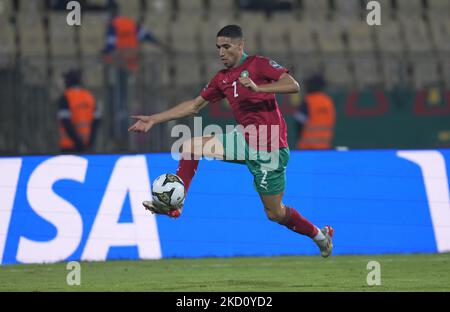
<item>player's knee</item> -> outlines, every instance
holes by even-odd
[[[281,212],[281,209],[271,209],[267,207],[265,207],[265,212],[269,220],[279,223],[283,220],[284,216]]]

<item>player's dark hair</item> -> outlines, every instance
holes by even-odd
[[[326,86],[326,83],[324,77],[320,74],[316,74],[314,75],[313,75],[306,80],[305,85],[307,93],[310,93],[322,91]]]
[[[81,85],[81,72],[78,70],[70,70],[64,74],[64,79],[66,87],[67,88],[68,88]]]
[[[120,7],[117,2],[113,0],[109,2],[109,9],[111,16],[115,17],[115,16],[119,15],[120,9]]]
[[[243,37],[243,33],[241,27],[237,25],[228,25],[224,27],[217,33],[217,37],[226,37],[234,39],[242,39]]]

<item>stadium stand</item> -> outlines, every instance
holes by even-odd
[[[0,0],[0,20],[8,19],[11,17],[13,9],[12,7],[12,3],[8,0]]]
[[[224,14],[220,14],[206,20],[202,20],[199,26],[200,44],[200,48],[202,53],[207,54],[212,54],[217,55],[217,50],[215,44],[216,37],[217,31],[209,31],[212,29],[219,29],[228,24],[235,22],[235,21],[231,15]]]
[[[34,15],[39,14],[39,15],[43,15],[45,10],[45,1],[33,0],[29,0],[31,1],[19,1],[19,12],[24,13],[26,13]]]
[[[44,23],[42,18],[38,15],[33,15],[26,13],[20,13],[16,16],[17,20],[17,30],[19,35],[20,47],[20,54],[24,57],[42,56],[46,56],[48,50],[48,46],[47,33],[44,27]]]
[[[224,1],[202,0],[188,1],[132,0],[122,6],[122,13],[143,21],[144,28],[153,32],[161,41],[170,43],[176,52],[192,53],[191,60],[200,60],[201,81],[217,68],[206,64],[215,52],[215,47],[209,42],[215,38],[215,31],[209,31],[229,23],[240,23],[245,30],[248,53],[267,54],[300,68],[318,69],[320,64],[333,67],[336,62],[325,58],[347,58],[350,72],[357,81],[364,80],[360,86],[382,83],[387,86],[410,81],[418,86],[446,81],[445,61],[450,49],[449,42],[450,21],[446,12],[450,12],[450,1],[444,0],[400,0],[396,1],[380,0],[384,26],[376,28],[365,27],[364,8],[367,1],[323,0],[313,0],[293,1],[295,10],[274,12],[268,18],[263,11],[237,10],[237,2],[232,0]],[[38,63],[41,70],[45,68],[48,60],[50,67],[56,66],[53,58],[76,58],[93,57],[102,49],[105,27],[107,12],[85,12],[82,17],[83,24],[88,26],[75,30],[61,26],[64,22],[64,16],[54,13],[40,1],[19,1],[16,12],[12,1],[2,0],[0,5],[2,53],[12,55],[19,54],[26,63]],[[159,53],[158,48],[151,45],[144,45],[141,50],[143,54]],[[175,57],[167,60],[175,74],[177,65],[184,63]],[[103,7],[108,1],[89,1],[91,6]],[[179,73],[173,77],[178,82],[187,81]],[[404,60],[399,64],[389,61],[391,57]],[[378,68],[378,63],[381,67],[382,75],[372,69]],[[393,67],[409,68],[405,73]],[[7,23],[10,15],[17,23]],[[344,77],[349,77],[348,71],[344,69]],[[310,65],[306,64],[305,59],[312,59]],[[299,61],[294,55],[303,55]],[[332,72],[331,69],[324,68],[324,72]],[[31,60],[34,56],[41,61]],[[35,24],[31,19],[39,20]],[[418,17],[411,20],[410,16]]]
[[[382,19],[387,18],[391,18],[395,16],[395,10],[393,6],[393,2],[390,0],[379,0],[378,3],[380,3],[381,13],[381,15]],[[368,0],[365,1],[368,2]]]
[[[412,54],[417,53],[427,53],[431,52],[432,48],[431,42],[430,38],[431,38],[428,27],[422,19],[414,19],[403,17],[400,21],[402,30],[403,30],[405,41],[407,51]]]
[[[326,19],[330,16],[331,13],[329,5],[329,1],[325,0],[304,0],[302,3],[303,5],[301,9],[302,13],[302,17],[317,19],[321,20]]]
[[[26,81],[35,84],[45,84],[45,79],[48,75],[48,36],[42,19],[40,15],[35,15],[20,12],[16,17],[17,19],[17,29],[19,36],[19,54],[21,57],[21,70]]]
[[[91,13],[87,13],[82,15],[82,25],[85,26],[79,28],[80,50],[82,57],[90,57],[94,55],[98,55],[100,51],[104,48],[105,34],[108,17],[105,13],[97,13],[93,12]]]
[[[160,11],[148,10],[143,21],[142,26],[146,31],[151,31],[157,38],[163,42],[168,42],[169,38],[170,29],[169,28],[171,18],[170,13],[166,10]],[[157,52],[160,50],[153,45],[146,44],[142,46],[143,51],[144,53]]]
[[[126,16],[132,17],[136,20],[138,20],[143,17],[143,9],[141,5],[142,1],[138,0],[127,0],[127,4],[121,6],[121,14],[125,15]]]
[[[405,18],[414,19],[414,20],[421,16],[426,12],[424,12],[423,1],[421,0],[397,0],[396,3],[397,4],[396,11],[396,15],[400,18]]]
[[[375,32],[373,28],[366,27],[366,23],[360,20],[353,20],[349,26],[346,30],[347,37],[349,49],[353,54],[360,53],[371,52],[375,51],[375,39],[374,41]]]
[[[339,21],[325,21],[317,25],[317,31],[319,47],[323,53],[344,53],[345,49],[345,45],[343,37],[344,31],[344,25]]]
[[[426,87],[436,86],[439,82],[438,66],[436,61],[431,58],[423,57],[425,58],[418,58],[414,59],[413,64],[413,81],[415,89],[422,89]]]
[[[183,15],[179,15],[176,20],[172,22],[170,26],[171,30],[170,44],[175,53],[172,66],[173,66],[175,73],[175,79],[174,81],[176,85],[183,86],[191,84],[200,84],[200,67],[198,64],[200,63],[199,54],[200,52],[199,19],[193,21]]]
[[[79,54],[78,47],[75,36],[75,28],[71,26],[67,25],[66,15],[61,13],[51,13],[49,16],[49,31],[50,53],[53,58],[75,58]]]
[[[261,54],[266,55],[284,55],[287,51],[288,44],[287,43],[287,33],[286,24],[279,20],[285,20],[289,26],[291,20],[285,16],[276,16],[278,17],[273,17],[268,21],[266,22],[267,28],[263,36],[261,36]],[[282,13],[282,15],[293,16],[290,14]]]
[[[194,16],[204,16],[205,14],[205,10],[204,1],[202,0],[181,1],[177,0],[176,3],[177,16],[181,15]]]
[[[80,68],[79,48],[74,27],[67,25],[66,14],[51,12],[48,16],[49,56],[50,54],[50,76],[52,83],[57,85],[60,84],[61,78],[64,73],[73,68]],[[52,90],[56,96],[58,90]]]
[[[261,31],[264,27],[266,20],[265,14],[261,12],[249,12],[245,11],[240,14],[239,19],[236,23],[241,25],[241,27],[245,30],[245,34],[246,38],[245,41],[245,45],[247,48],[248,53],[252,54],[256,54],[260,53],[261,49]]]
[[[450,38],[450,19],[447,17],[437,17],[439,18],[434,18],[430,20],[431,31],[434,47],[438,53],[439,56],[446,53],[450,53],[450,40],[447,39]]]
[[[334,0],[335,6],[334,10],[336,15],[338,19],[357,19],[360,17],[362,9],[361,2],[359,1]]]
[[[236,9],[234,0],[228,0],[218,1],[210,0],[206,2],[209,9],[209,13],[216,12],[230,12],[234,13],[235,9]]]
[[[104,84],[104,71],[103,67],[96,58],[90,58],[84,57],[83,61],[81,66],[83,75],[83,80],[84,84],[95,90],[101,89]]]
[[[441,67],[443,75],[443,79],[446,86],[450,86],[450,59],[446,58],[448,59],[443,59],[441,62]]]
[[[370,87],[376,87],[381,85],[381,74],[379,71],[379,66],[375,55],[372,51],[364,54],[358,55],[352,57],[352,66],[354,69],[355,81],[358,88],[362,89]]]
[[[434,17],[445,18],[448,20],[448,16],[450,15],[450,1],[448,0],[428,0],[427,5],[428,3],[428,16]]]
[[[0,46],[0,55],[2,56],[0,59],[0,66],[7,66],[8,64],[5,58],[12,58],[16,55],[17,51],[16,46],[16,38],[14,26],[9,20],[5,18],[0,18],[0,42],[2,43]]]
[[[310,20],[291,20],[288,25],[288,32],[289,44],[287,49],[294,53],[298,53],[311,54],[316,55],[318,48],[316,39],[317,35],[312,24]]]
[[[375,34],[376,42],[380,51],[382,55],[392,53],[402,54],[404,51],[404,46],[401,34],[400,24],[395,20],[391,19],[383,20],[383,26],[375,30]]]
[[[349,66],[349,60],[344,54],[338,55],[334,55],[326,58],[322,60],[324,66],[324,70],[325,78],[328,82],[331,85],[338,88],[347,86],[353,84],[354,80]],[[335,74],[339,72],[339,75]]]
[[[387,90],[395,88],[409,88],[420,90],[436,86],[450,88],[450,0],[380,0],[382,19],[382,25],[370,27],[366,22],[366,5],[369,0],[354,1],[344,0],[290,0],[290,9],[268,10],[243,7],[252,1],[218,0],[137,0],[119,1],[122,13],[142,22],[143,28],[150,31],[161,41],[170,45],[172,51],[164,51],[149,43],[140,46],[140,69],[135,78],[136,85],[142,86],[149,81],[154,81],[166,88],[172,85],[197,90],[207,83],[222,66],[217,57],[217,50],[214,43],[217,31],[226,24],[240,24],[244,30],[247,53],[268,56],[291,69],[292,73],[301,81],[314,72],[323,72],[331,89],[363,89],[383,87]],[[0,0],[0,68],[19,68],[24,83],[45,88],[49,81],[54,81],[60,73],[73,66],[82,68],[86,85],[106,93],[114,76],[108,73],[108,65],[102,61],[101,52],[104,46],[106,27],[109,15],[107,8],[109,0],[85,0],[86,8],[82,13],[82,27],[69,27],[65,22],[64,1],[46,1]]]

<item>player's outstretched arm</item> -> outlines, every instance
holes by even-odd
[[[240,83],[244,86],[256,92],[275,93],[299,93],[300,89],[298,82],[290,75],[286,73],[283,73],[278,81],[272,83],[260,85],[256,85],[249,77],[243,77],[239,78]]]
[[[187,101],[181,103],[170,109],[163,112],[148,116],[138,115],[140,116],[133,116],[131,117],[137,121],[128,129],[128,131],[141,132],[148,132],[154,125],[171,120],[178,119],[196,114],[205,106],[206,106],[207,102],[203,97],[199,96],[197,98]]]

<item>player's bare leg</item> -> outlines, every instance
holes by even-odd
[[[291,230],[298,233],[309,237],[315,241],[321,252],[322,257],[327,257],[331,254],[333,246],[332,243],[332,238],[334,230],[329,226],[325,226],[322,230],[320,230],[308,220],[300,215],[294,208],[286,206],[282,203],[283,193],[272,195],[259,195],[263,203],[266,214],[270,220],[285,226]]]
[[[186,193],[187,193],[191,183],[192,179],[196,172],[198,165],[199,159],[202,157],[209,157],[217,159],[223,159],[223,151],[224,149],[222,143],[216,137],[212,136],[204,136],[202,137],[195,137],[191,139],[185,141],[182,145],[181,157],[177,171],[176,175],[181,178],[185,185]]]
[[[206,136],[202,137],[195,137],[182,143],[181,157],[176,174],[180,177],[184,184],[186,195],[197,169],[199,160],[202,157],[209,157],[217,159],[223,159],[223,145],[216,137],[210,136]],[[176,207],[176,209],[170,210],[160,209],[153,205],[152,201],[144,201],[143,204],[145,209],[155,214],[165,214],[171,217],[176,218],[180,216],[181,214],[182,207]]]

